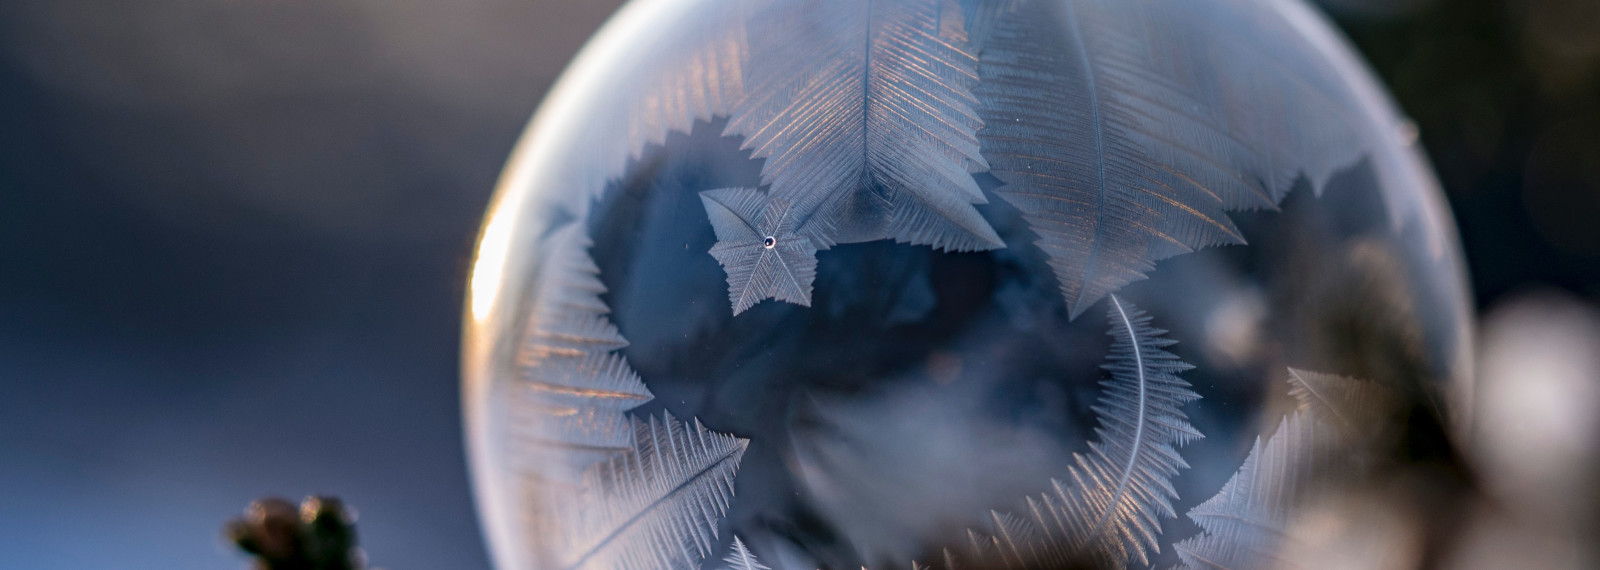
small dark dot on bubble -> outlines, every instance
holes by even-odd
[[[769,236],[763,240],[763,244],[765,248],[771,248],[775,247],[776,243],[776,238]]]

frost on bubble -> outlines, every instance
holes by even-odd
[[[718,43],[742,63],[741,74],[718,99],[731,110],[725,134],[742,137],[753,158],[764,159],[761,191],[792,206],[795,230],[818,248],[883,239],[953,251],[987,250],[1006,246],[976,206],[988,201],[970,174],[988,171],[1005,184],[994,192],[1020,211],[1045,250],[1073,317],[1130,282],[1143,279],[1161,259],[1211,246],[1245,242],[1226,212],[1274,208],[1301,179],[1319,189],[1336,169],[1352,165],[1377,142],[1357,132],[1364,102],[1317,43],[1302,38],[1305,14],[1276,3],[1253,0],[1174,2],[1147,0],[832,0],[817,2],[770,0],[737,3],[744,42]]]
[[[1287,41],[1291,24],[1275,15],[1276,10],[1250,1],[1176,2],[1141,0],[1034,0],[984,4],[1003,5],[981,53],[978,109],[986,127],[978,133],[993,174],[1007,185],[995,192],[1023,212],[1048,256],[1073,315],[1154,269],[1156,261],[1207,246],[1245,242],[1225,211],[1274,208],[1302,175],[1320,186],[1337,167],[1353,164],[1364,143],[1349,126],[1357,104],[1330,79],[1332,71],[1304,41]]]
[[[985,169],[975,133],[981,124],[974,109],[977,59],[967,48],[960,10],[952,0],[833,0],[798,2],[762,2],[747,25],[750,39],[744,98],[728,123],[727,134],[743,136],[754,158],[765,158],[761,181],[772,197],[795,205],[798,231],[820,246],[887,239],[957,251],[993,249],[1004,245],[973,205],[987,202],[970,173]]]
[[[535,290],[539,292],[531,310],[523,341],[518,351],[516,380],[510,382],[506,408],[510,432],[516,445],[513,457],[537,470],[542,478],[571,482],[590,464],[630,448],[634,437],[624,412],[652,399],[652,394],[618,351],[628,344],[607,316],[611,310],[599,297],[607,290],[598,277],[599,271],[588,251],[592,244],[582,223],[574,223],[553,232],[543,250],[544,259]]]
[[[702,201],[718,239],[710,252],[726,271],[731,305],[735,316],[764,299],[776,299],[810,307],[812,284],[816,276],[816,248],[808,237],[796,233],[793,207],[785,200],[767,198],[755,189],[727,188],[700,193]]]
[[[723,570],[772,570],[767,566],[761,563],[748,549],[740,538],[736,536],[729,552],[724,559],[725,565]]]
[[[1170,480],[1187,465],[1176,448],[1203,436],[1190,425],[1181,406],[1200,397],[1176,374],[1193,368],[1165,349],[1177,342],[1163,337],[1166,331],[1150,326],[1151,318],[1113,295],[1110,312],[1112,345],[1104,368],[1111,377],[1101,383],[1103,392],[1094,409],[1098,419],[1097,440],[1091,444],[1089,453],[1076,456],[1076,464],[1064,480],[1051,480],[1049,492],[1026,500],[1028,511],[1021,515],[991,512],[987,532],[969,531],[970,555],[985,567],[1027,568],[1074,567],[1091,562],[1097,567],[1125,567],[1131,559],[1148,565],[1147,551],[1159,551],[1160,519],[1176,517],[1170,501],[1177,497]]]
[[[820,2],[757,1],[750,10],[748,54],[743,79],[744,96],[732,114],[725,133],[742,137],[753,158],[765,159],[760,182],[773,203],[787,204],[792,231],[813,249],[885,239],[951,251],[991,250],[1005,245],[974,206],[988,202],[971,174],[986,169],[975,133],[981,125],[975,110],[976,58],[967,45],[961,9],[952,0],[828,0]],[[808,305],[809,280],[802,287],[767,297]],[[734,297],[734,313],[749,308]]]
[[[1317,490],[1357,483],[1362,475],[1362,445],[1383,423],[1382,415],[1394,410],[1396,394],[1375,382],[1292,369],[1289,369],[1290,392],[1299,402],[1299,408],[1281,421],[1273,435],[1263,445],[1259,436],[1241,467],[1215,495],[1186,513],[1202,529],[1202,533],[1173,545],[1185,568],[1268,568],[1287,544],[1297,539],[1294,521],[1300,506]]]
[[[553,510],[558,515],[562,568],[605,570],[686,570],[698,568],[717,543],[717,527],[732,501],[734,479],[749,441],[709,431],[698,422],[680,423],[668,414],[635,422],[634,449],[596,465],[584,474],[582,491],[570,495]]]
[[[707,430],[697,421],[681,423],[667,415],[642,421],[628,417],[626,412],[654,397],[619,351],[628,343],[607,317],[611,310],[600,297],[606,290],[588,250],[592,245],[584,224],[574,223],[554,231],[546,242],[535,287],[536,295],[517,357],[515,374],[500,405],[508,426],[508,449],[520,480],[528,544],[542,557],[559,561],[562,568],[647,569],[695,569],[716,544],[716,529],[732,498],[734,478],[748,441]]]

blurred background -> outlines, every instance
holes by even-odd
[[[337,494],[361,511],[361,540],[375,562],[391,569],[488,567],[470,500],[460,432],[456,366],[463,285],[477,227],[497,174],[525,122],[568,59],[619,2],[615,0],[336,0],[330,1],[8,0],[0,3],[0,568],[232,568],[244,563],[219,537],[220,525],[259,495]],[[1480,389],[1480,396],[1567,418],[1528,426],[1516,408],[1480,410],[1480,417],[1522,427],[1483,445],[1515,455],[1529,439],[1558,442],[1545,457],[1514,456],[1508,478],[1559,485],[1538,461],[1593,462],[1596,401],[1594,360],[1532,370],[1525,365],[1595,352],[1600,333],[1591,305],[1600,297],[1600,3],[1593,0],[1324,0],[1323,5],[1357,44],[1419,127],[1460,226],[1490,349],[1482,368],[1490,378],[1517,377],[1540,391]]]

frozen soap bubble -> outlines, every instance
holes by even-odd
[[[555,87],[507,166],[476,253],[465,325],[463,398],[475,491],[495,563],[500,569],[883,568],[1034,568],[1257,564],[1327,544],[1328,518],[1379,500],[1326,502],[1327,489],[1360,488],[1387,421],[1411,401],[1449,426],[1467,408],[1471,325],[1454,229],[1410,127],[1336,31],[1300,0],[634,0],[597,35]],[[1321,513],[1314,537],[1301,528],[1309,508]]]

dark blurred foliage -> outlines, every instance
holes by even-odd
[[[242,550],[255,557],[255,570],[360,570],[365,567],[364,554],[357,548],[354,516],[339,499],[331,497],[307,497],[298,508],[282,498],[266,498],[251,503],[243,517],[230,521],[224,528],[225,536]]]
[[[1600,295],[1600,3],[1593,0],[1327,0],[1325,4],[1415,122],[1457,217],[1480,307],[1530,282],[1554,285],[1589,297]]]
[[[0,566],[40,568],[216,568],[238,562],[213,536],[216,523],[260,493],[336,492],[365,507],[364,540],[380,557],[420,568],[486,567],[472,512],[461,448],[455,374],[462,285],[472,240],[498,170],[544,88],[617,1],[551,0],[264,2],[9,0],[0,8]],[[1324,0],[1419,126],[1460,224],[1480,307],[1531,283],[1546,283],[1592,298],[1600,291],[1600,7],[1595,0]]]

